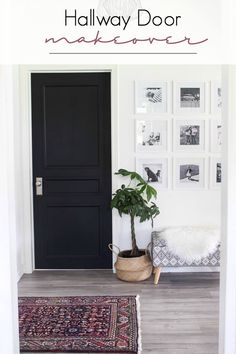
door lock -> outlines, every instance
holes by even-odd
[[[36,177],[36,183],[35,181],[36,191],[36,195],[38,196],[43,195],[43,178],[41,177]]]

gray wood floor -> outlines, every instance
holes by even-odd
[[[154,286],[151,279],[141,283],[127,283],[119,281],[111,271],[84,271],[37,271],[30,275],[24,275],[19,284],[19,296],[66,296],[89,295],[140,295],[141,305],[143,354],[218,354],[218,314],[219,292],[219,273],[182,273],[162,274],[158,287]]]

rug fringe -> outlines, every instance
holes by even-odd
[[[138,294],[136,297],[137,319],[138,323],[138,353],[136,354],[141,354],[142,350],[142,341],[141,324],[141,314],[140,301],[140,297]]]

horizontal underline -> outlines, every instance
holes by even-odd
[[[199,53],[195,52],[51,52],[48,54],[53,55],[66,55],[64,54],[71,55],[78,55],[82,54],[89,55],[87,54],[110,55],[119,55],[117,54],[124,55],[164,55],[168,54],[169,55],[195,55]]]

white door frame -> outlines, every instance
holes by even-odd
[[[23,165],[23,179],[24,199],[23,203],[24,207],[24,248],[23,253],[24,273],[31,273],[35,269],[34,246],[34,229],[33,206],[33,188],[32,184],[33,180],[32,163],[32,139],[31,96],[31,73],[50,73],[89,72],[111,72],[111,130],[112,152],[112,176],[118,167],[118,90],[117,66],[113,65],[30,65],[20,67],[20,93],[22,125],[22,143]],[[112,243],[118,243],[118,234],[119,224],[117,221],[117,217],[113,217],[112,220],[113,238]],[[116,179],[112,177],[112,191],[116,188]]]

